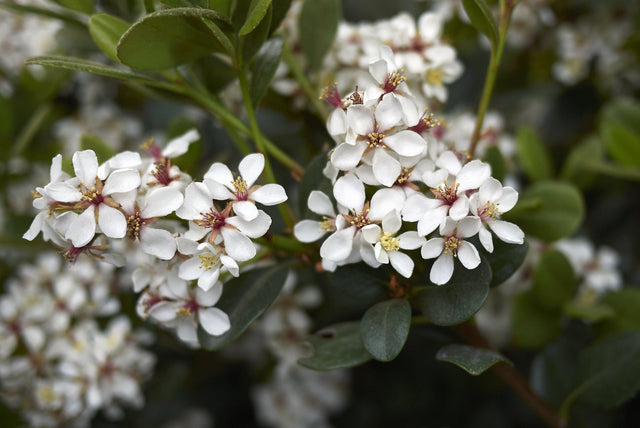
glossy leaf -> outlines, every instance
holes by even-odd
[[[547,242],[552,242],[571,235],[576,231],[582,222],[584,214],[584,202],[581,194],[573,185],[558,181],[541,181],[535,183],[524,190],[520,195],[519,201],[513,209],[503,215],[504,219],[518,224],[525,233],[539,238]]]
[[[539,302],[550,308],[557,308],[561,306],[575,295],[578,286],[572,266],[565,255],[557,250],[550,250],[541,255],[533,274],[533,290]]]
[[[298,204],[300,213],[302,218],[310,218],[317,215],[310,211],[307,206],[309,194],[314,190],[318,190],[323,192],[333,200],[333,187],[330,180],[324,176],[323,171],[329,159],[328,153],[324,152],[316,156],[312,160],[307,166],[299,186],[298,197]]]
[[[121,38],[117,46],[117,55],[121,62],[134,68],[144,70],[164,70],[196,59],[216,51],[221,52],[224,48],[201,18],[206,18],[221,21],[228,20],[225,16],[212,10],[196,8],[177,8],[160,10],[145,16],[130,27]]]
[[[120,62],[116,52],[116,47],[118,42],[122,36],[129,28],[129,24],[125,21],[117,17],[104,13],[93,15],[89,21],[89,30],[92,37],[97,46],[111,59],[116,62]]]
[[[388,293],[388,280],[381,269],[375,269],[363,263],[340,266],[335,271],[328,273],[329,282],[338,292],[357,300],[367,301],[384,299]]]
[[[467,270],[456,261],[455,270],[451,279],[448,283],[440,286],[429,286],[418,293],[418,298],[424,317],[437,325],[453,325],[461,323],[472,317],[481,307],[487,298],[492,275],[489,265],[484,259],[479,266],[473,270]]]
[[[202,347],[208,350],[213,350],[221,348],[239,337],[249,326],[255,320],[268,308],[278,295],[283,286],[287,276],[288,267],[283,264],[272,267],[251,270],[242,274],[238,277],[225,282],[222,297],[216,306],[229,315],[231,327],[226,333],[220,336],[211,336],[200,327],[198,331],[198,338]]]
[[[301,49],[307,60],[311,70],[315,71],[320,69],[325,56],[333,44],[341,16],[341,0],[315,0],[313,1],[305,1],[299,16],[299,28]]]
[[[529,290],[519,295],[515,298],[512,310],[512,329],[515,342],[520,346],[526,348],[537,348],[551,342],[557,334],[560,328],[561,312],[556,310],[546,308],[537,299],[533,291]]]
[[[531,368],[530,381],[532,389],[539,395],[549,400],[552,405],[559,407],[564,400],[571,392],[575,386],[576,360],[576,354],[579,350],[565,339],[551,344],[538,353],[533,361]]]
[[[292,0],[272,0],[272,17],[269,34],[273,34],[273,32],[277,30],[280,25],[285,17],[291,5]]]
[[[463,0],[462,3],[466,13],[472,24],[476,29],[484,34],[489,38],[492,48],[495,49],[498,42],[498,29],[491,12],[484,0]]]
[[[640,167],[640,135],[636,134],[632,131],[617,123],[611,122],[606,122],[601,125],[600,133],[606,148],[610,156],[614,159],[621,165],[635,167]]]
[[[551,156],[549,152],[533,129],[528,127],[521,127],[518,131],[516,139],[517,158],[520,166],[530,180],[535,181],[543,180],[552,178],[554,174]]]
[[[279,37],[274,37],[263,44],[258,52],[254,63],[252,67],[252,73],[250,91],[252,102],[256,106],[266,92],[275,74],[277,68],[279,64],[283,45],[283,40]]]
[[[106,161],[115,155],[116,151],[109,145],[99,138],[99,137],[87,134],[83,134],[81,138],[81,145],[80,143],[81,150],[86,150],[90,149],[95,152],[99,162],[102,163]]]
[[[578,360],[578,372],[579,384],[577,391],[581,400],[593,405],[608,407],[618,406],[632,398],[640,389],[640,332],[634,332],[621,333],[607,338],[595,344],[581,353]]]
[[[497,352],[492,350],[472,347],[472,346],[457,344],[450,344],[438,350],[436,357],[437,360],[451,363],[461,368],[470,374],[475,376],[479,375],[497,363],[502,362],[513,365],[508,359]]]
[[[258,26],[265,16],[271,4],[271,0],[252,0],[252,4],[248,15],[246,20],[241,28],[240,27],[239,34],[240,36],[244,36],[248,34],[254,30]]]
[[[403,299],[394,299],[378,303],[372,307],[364,314],[361,324],[361,330],[363,342],[366,349],[376,360],[385,361],[390,361],[397,357],[404,345],[409,333],[411,321],[411,308],[407,300]]]
[[[299,364],[309,369],[322,371],[353,367],[370,360],[371,356],[364,347],[360,331],[360,322],[346,322],[327,327],[308,337],[307,340],[311,347],[311,356],[298,360]]]
[[[492,279],[490,285],[492,287],[498,286],[510,278],[523,263],[527,254],[529,247],[526,241],[522,244],[509,244],[494,238],[494,249],[492,253],[484,253],[483,256],[489,263],[492,273]]]

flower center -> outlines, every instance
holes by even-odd
[[[154,163],[155,168],[152,174],[159,183],[165,186],[169,185],[169,184],[176,179],[170,175],[171,161],[169,158],[162,158]]]
[[[366,208],[361,212],[354,216],[350,222],[352,225],[356,226],[357,229],[360,229],[367,225],[372,223],[371,222],[367,216],[368,216],[369,208]]]
[[[323,89],[319,99],[324,101],[333,106],[337,108],[339,107],[342,108],[343,104],[342,99],[337,89],[337,82],[335,82],[327,86]]]
[[[38,397],[41,402],[48,404],[52,404],[56,398],[56,395],[53,390],[50,386],[45,386],[38,388]]]
[[[147,224],[147,220],[140,217],[140,212],[136,210],[134,214],[127,217],[127,235],[132,239],[138,239],[140,236],[140,232],[142,228]]]
[[[209,212],[205,214],[201,212],[202,220],[195,220],[195,223],[201,226],[212,229],[214,231],[219,230],[226,225],[226,215],[218,212],[212,207]]]
[[[186,301],[183,305],[178,308],[176,312],[178,316],[183,317],[189,316],[198,312],[199,306],[196,300],[192,298],[190,300]]]
[[[456,257],[457,257],[457,252],[462,242],[463,241],[454,236],[450,236],[445,240],[444,245],[444,254],[449,255]]]
[[[396,180],[395,184],[398,185],[402,185],[408,182],[410,178],[412,173],[411,169],[404,167],[402,167],[401,172],[397,179]]]
[[[457,200],[457,192],[459,185],[457,184],[450,186],[445,183],[439,187],[434,193],[437,198],[445,202],[446,204],[451,205]]]
[[[404,68],[399,71],[393,71],[392,73],[388,73],[384,84],[381,86],[387,94],[388,93],[393,92],[399,85],[407,80],[404,74]]]
[[[425,110],[425,112],[418,123],[409,129],[419,134],[420,134],[437,126],[441,126],[441,120],[434,118],[434,113],[430,113]]]
[[[385,137],[387,135],[377,132],[378,131],[373,131],[367,135],[368,141],[368,146],[371,148],[386,148],[386,147],[382,141]]]
[[[329,218],[325,216],[323,216],[323,221],[319,222],[320,228],[323,231],[330,232],[334,230],[335,230],[335,223],[334,219]]]
[[[201,269],[208,271],[214,268],[217,264],[219,260],[219,256],[215,254],[211,253],[204,255],[199,255],[200,261],[201,261],[199,267]]]
[[[399,238],[395,237],[389,232],[384,232],[380,238],[380,242],[383,249],[388,252],[391,251],[395,251],[399,250]]]
[[[498,207],[499,203],[486,202],[486,203],[478,213],[480,217],[481,217],[483,221],[495,220],[500,214]]]
[[[426,71],[425,78],[428,83],[435,86],[442,86],[443,83],[442,78],[442,72],[441,70],[437,68],[432,68],[434,69],[429,69]]]
[[[103,202],[104,199],[101,193],[97,191],[96,187],[92,187],[92,188],[87,190],[82,193],[82,200],[89,202],[91,204],[98,205]]]
[[[246,181],[240,176],[239,176],[232,182],[233,188],[234,186],[235,193],[237,200],[242,201],[247,200],[248,196],[248,191],[247,193],[248,187]]]

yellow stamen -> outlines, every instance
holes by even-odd
[[[391,251],[395,251],[399,250],[399,238],[395,237],[389,232],[384,232],[380,238],[380,242],[383,249],[388,252]]]

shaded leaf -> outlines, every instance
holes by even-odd
[[[526,241],[522,244],[512,244],[506,243],[498,239],[493,239],[494,249],[492,253],[485,253],[483,255],[490,265],[492,273],[492,279],[490,285],[492,287],[498,286],[504,282],[514,274],[524,261],[528,251],[529,247]]]
[[[269,86],[279,64],[283,45],[283,40],[279,37],[274,37],[263,44],[258,52],[254,63],[251,70],[252,71],[250,92],[253,105],[257,105],[266,92]]]
[[[634,181],[640,181],[640,167],[622,165],[614,164],[610,162],[598,161],[594,161],[590,160],[585,162],[583,165],[584,170],[589,172],[601,174],[620,179]]]
[[[563,308],[564,314],[570,317],[578,319],[588,320],[593,322],[597,322],[614,317],[616,312],[609,306],[604,304],[591,302],[585,302],[578,300],[571,300],[573,301],[566,302]]]
[[[607,123],[614,123],[619,125],[640,137],[640,105],[637,101],[630,98],[616,98],[604,106],[601,113],[601,119],[600,124]]]
[[[461,368],[470,374],[475,376],[479,375],[497,363],[502,362],[513,365],[508,359],[497,352],[492,350],[472,347],[472,346],[457,344],[450,344],[439,349],[436,355],[437,360],[451,363]]]
[[[90,149],[94,151],[100,164],[108,160],[116,154],[116,152],[113,148],[98,137],[93,135],[85,134],[81,136],[81,150],[86,150]]]
[[[248,64],[250,61],[257,53],[263,45],[269,35],[272,12],[272,9],[269,4],[266,15],[255,29],[242,37],[242,57],[244,62]]]
[[[199,326],[198,333],[198,339],[202,347],[208,350],[213,350],[221,348],[239,337],[249,326],[255,320],[268,308],[278,295],[283,286],[287,276],[288,266],[280,264],[272,267],[251,270],[241,274],[238,278],[233,278],[224,284],[224,290],[221,298],[216,306],[229,315],[231,325],[230,330],[220,336],[211,336]]]
[[[324,176],[323,171],[329,159],[327,152],[323,152],[312,159],[305,169],[305,173],[300,182],[298,194],[298,202],[299,210],[302,218],[308,218],[316,215],[309,210],[307,204],[309,194],[314,190],[318,190],[323,192],[333,200],[333,187],[330,180]]]
[[[75,13],[63,10],[53,10],[42,7],[29,5],[25,5],[13,2],[0,2],[0,9],[4,9],[15,12],[22,13],[33,14],[50,18],[58,19],[71,24],[82,27],[87,27],[84,21]]]
[[[609,335],[624,331],[631,330],[640,331],[640,290],[628,287],[614,292],[610,292],[604,295],[600,301],[601,304],[611,308],[615,315],[599,325],[597,330],[600,335]]]
[[[484,162],[488,163],[491,167],[491,176],[502,182],[503,182],[506,171],[506,167],[505,163],[504,158],[498,147],[494,145],[487,148],[482,159]]]
[[[418,293],[418,299],[425,318],[437,325],[453,325],[461,323],[472,317],[481,307],[488,296],[491,279],[491,270],[488,263],[484,259],[475,270],[467,270],[456,262],[455,270],[451,279],[448,283],[440,286],[429,286]]]
[[[338,267],[335,272],[328,272],[329,283],[341,293],[358,300],[370,301],[383,299],[387,296],[388,290],[388,278],[381,274],[381,270],[372,268],[364,263],[359,263]]]
[[[359,365],[371,359],[371,355],[366,350],[363,343],[360,331],[360,322],[347,322],[334,325],[321,330],[307,338],[308,343],[313,347],[313,354],[309,357],[298,360],[299,364],[307,368],[321,371],[352,367]]]
[[[582,222],[584,214],[584,202],[581,194],[573,185],[558,181],[541,181],[535,183],[524,190],[520,195],[519,201],[513,209],[502,215],[504,219],[515,223],[520,226],[525,233],[539,238],[547,242],[552,242],[571,235],[575,232]]]
[[[271,0],[252,0],[252,4],[248,15],[242,27],[240,28],[239,33],[240,36],[244,36],[248,34],[254,30],[258,26],[265,16],[271,4]]]
[[[550,250],[542,254],[534,271],[533,276],[533,290],[539,302],[548,307],[553,308],[558,308],[571,299],[576,293],[578,284],[576,280],[572,266],[566,256],[558,250]]]
[[[560,175],[562,179],[569,181],[582,188],[586,188],[594,182],[597,177],[594,173],[598,172],[589,167],[589,163],[601,163],[604,156],[604,148],[603,144],[597,136],[591,136],[572,149],[568,155],[565,161]]]
[[[575,355],[578,350],[570,346],[570,344],[563,340],[551,344],[535,356],[531,368],[530,381],[532,389],[538,394],[551,402],[554,406],[559,407],[564,399],[569,395],[575,385],[576,361]]]
[[[299,25],[300,43],[302,51],[308,62],[310,69],[314,71],[320,69],[325,56],[333,44],[341,16],[341,0],[315,0],[313,1],[305,1],[299,16]]]
[[[378,303],[372,307],[364,314],[361,324],[361,330],[363,342],[366,349],[375,359],[382,361],[391,361],[399,354],[405,343],[409,333],[411,321],[411,308],[408,301],[404,299],[394,299]]]
[[[272,17],[269,34],[273,34],[273,32],[277,30],[280,25],[285,17],[291,5],[292,0],[272,0]]]
[[[230,39],[214,21],[208,18],[202,18],[202,20],[207,26],[211,32],[221,45],[228,55],[233,56],[235,52],[234,46]]]
[[[611,122],[605,122],[601,125],[600,132],[606,148],[611,157],[621,165],[635,167],[640,167],[640,135],[636,134],[632,131],[617,123]]]
[[[104,13],[92,15],[89,21],[89,30],[92,37],[97,46],[111,59],[116,62],[120,62],[116,52],[116,47],[119,40],[129,27],[127,22],[117,17]]]
[[[463,0],[462,3],[466,13],[472,24],[476,29],[484,34],[489,38],[493,50],[496,49],[498,41],[498,29],[491,13],[491,11],[484,0]]]
[[[550,154],[549,152],[533,129],[529,127],[521,127],[518,131],[516,139],[517,158],[520,166],[530,180],[535,181],[550,179],[553,177],[553,167]]]
[[[547,308],[538,301],[533,291],[529,290],[519,295],[515,298],[512,310],[512,329],[515,342],[520,346],[526,348],[537,348],[551,342],[557,334],[560,328],[561,312]]]
[[[94,0],[52,0],[56,3],[68,9],[80,12],[86,14],[92,14],[94,7]]]

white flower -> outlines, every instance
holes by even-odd
[[[434,98],[441,102],[447,101],[447,88],[443,85],[451,83],[458,79],[461,75],[463,71],[463,66],[456,58],[456,53],[454,49],[449,46],[443,46],[439,45],[428,48],[425,52],[425,56],[427,60],[424,70],[422,71],[423,75],[422,91],[427,98]]]
[[[327,233],[336,231],[336,215],[333,204],[327,195],[320,191],[314,190],[309,194],[308,201],[308,206],[311,211],[322,216],[322,221],[308,220],[303,220],[297,223],[294,227],[294,235],[299,241],[307,243],[315,242]]]
[[[371,224],[366,226],[362,229],[362,233],[365,240],[374,246],[374,252],[377,262],[384,264],[391,263],[395,270],[403,276],[409,278],[413,271],[414,263],[410,257],[399,250],[411,250],[419,248],[425,243],[425,239],[421,237],[414,231],[408,231],[403,233],[396,237],[395,235],[402,225],[400,214],[394,209],[387,214],[382,220],[381,227],[375,224]]]
[[[179,277],[186,280],[198,280],[198,286],[206,292],[217,282],[222,268],[237,277],[239,273],[239,267],[236,261],[224,253],[223,249],[206,242],[198,244],[197,242],[184,238],[178,238],[178,247],[181,254],[193,256],[182,263],[179,268]]]
[[[272,183],[261,186],[253,185],[264,169],[264,156],[259,153],[246,155],[239,164],[240,175],[234,179],[233,175],[227,166],[221,163],[213,163],[204,177],[204,181],[215,200],[233,200],[233,212],[245,221],[253,221],[258,215],[258,210],[254,204],[257,202],[267,206],[277,205],[287,200],[287,196],[283,187],[277,184]]]
[[[430,279],[434,284],[441,285],[447,283],[450,279],[454,270],[454,257],[459,259],[463,266],[467,269],[475,269],[480,263],[480,257],[477,250],[474,245],[465,241],[464,239],[475,235],[479,230],[481,226],[480,218],[474,217],[467,217],[458,222],[448,218],[440,230],[441,237],[429,239],[422,247],[421,252],[422,258],[429,259],[437,257],[430,272]]]

